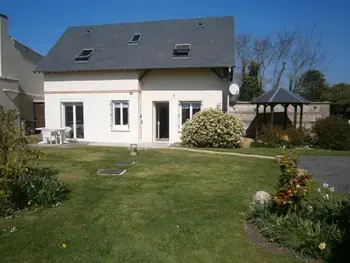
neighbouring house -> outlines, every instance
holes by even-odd
[[[44,106],[43,75],[38,73],[33,73],[42,56],[23,44],[9,36],[8,23],[8,17],[0,13],[0,106],[1,106],[7,109],[17,109],[19,112],[21,123],[25,123],[27,128],[27,133],[34,133],[35,127],[40,127],[45,126],[44,111]]]
[[[51,128],[68,126],[72,128],[71,137],[88,141],[105,142],[134,143],[167,142],[172,143],[180,141],[181,130],[183,123],[197,112],[210,107],[220,107],[227,111],[228,103],[228,88],[234,64],[234,17],[208,17],[210,18],[186,19],[101,25],[69,27],[46,56],[40,62],[36,70],[44,74],[45,112],[46,127]]]

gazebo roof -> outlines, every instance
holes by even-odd
[[[284,103],[291,104],[307,104],[310,102],[304,98],[299,96],[288,90],[281,88],[276,88],[278,89],[273,89],[266,93],[255,99],[250,103],[255,104],[286,104]]]

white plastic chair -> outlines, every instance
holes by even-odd
[[[52,130],[50,130],[51,134],[50,135],[50,139],[51,145],[54,140],[56,145],[57,143],[58,145],[58,139],[59,135],[58,131]]]
[[[43,143],[49,143],[51,140],[51,130],[47,129],[48,128],[43,128],[41,131]]]
[[[47,128],[43,128],[42,131],[42,136],[44,143],[48,143],[52,144],[53,142],[54,140],[57,145],[58,141],[58,132],[56,131],[51,130]]]
[[[65,127],[64,136],[64,141],[70,141],[71,137],[70,139],[70,133],[72,129],[72,128],[67,126]]]

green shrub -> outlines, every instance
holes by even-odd
[[[307,217],[301,217],[297,212],[289,213],[282,215],[271,211],[271,206],[263,206],[253,210],[250,221],[260,229],[262,233],[270,239],[303,254],[316,258],[321,258],[325,260],[329,259],[332,255],[333,249],[341,243],[344,232],[336,223],[327,224],[325,221],[316,221]],[[324,249],[321,247],[324,242]]]
[[[317,120],[313,128],[313,132],[316,134],[316,138],[315,142],[316,146],[326,149],[339,150],[350,150],[350,126],[345,118],[340,117],[336,116],[332,116],[327,118]]]
[[[227,114],[218,109],[206,109],[206,110],[196,113],[191,120],[186,121],[182,130],[181,140],[183,145],[191,147],[199,147],[222,148],[230,148],[239,147],[239,143],[244,134],[244,126],[240,119],[230,114]]]
[[[40,205],[46,207],[49,205],[54,204],[66,198],[69,189],[65,184],[58,180],[54,171],[47,169],[39,169],[33,168],[42,155],[40,151],[29,146],[28,138],[21,136],[21,129],[18,124],[19,117],[17,111],[13,110],[6,110],[0,107],[0,217],[8,216],[15,209],[21,209],[25,207],[29,204]]]
[[[66,199],[70,190],[68,186],[62,181],[58,179],[57,174],[59,172],[46,168],[29,168],[27,174],[26,182],[22,184],[23,186],[23,193],[24,191],[28,200],[28,205],[37,205],[47,207],[54,205]]]
[[[279,126],[264,126],[263,131],[261,136],[258,137],[259,141],[253,144],[252,147],[259,148],[259,147],[272,148],[277,148],[281,147],[285,148],[308,147],[312,146],[312,139],[310,135],[307,130],[301,129],[297,129],[294,127],[288,127],[287,129],[283,129]]]
[[[281,173],[278,182],[275,188],[275,192],[274,196],[273,201],[277,208],[281,210],[281,212],[287,212],[291,209],[296,210],[300,204],[300,201],[307,197],[308,192],[310,187],[309,181],[311,180],[311,176],[305,171],[297,168],[297,157],[290,155],[283,155],[280,163],[280,167]]]
[[[0,198],[8,199],[11,203],[11,195],[12,191],[11,186],[14,182],[20,180],[19,176],[23,174],[22,171],[25,171],[26,167],[32,163],[40,159],[42,153],[36,149],[30,147],[26,138],[21,135],[21,129],[18,124],[19,116],[17,110],[6,110],[0,107]]]
[[[0,218],[9,216],[10,215],[14,212],[14,208],[12,203],[7,199],[2,197],[0,197]]]

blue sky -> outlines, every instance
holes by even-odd
[[[46,0],[1,0],[0,13],[4,13],[9,17],[10,33],[14,38],[22,42],[41,54],[45,55],[68,26],[78,25],[97,24],[153,20],[176,18],[185,18],[230,15],[235,17],[236,21],[235,29],[237,33],[246,32],[258,36],[273,35],[277,32],[286,29],[291,30],[295,29],[305,35],[316,26],[316,31],[323,34],[324,40],[324,48],[328,55],[327,61],[323,65],[327,79],[330,83],[343,82],[350,82],[350,0],[297,0],[291,1],[253,0],[249,1],[221,0],[186,0],[167,1],[161,0],[137,0],[129,1],[115,0],[101,1],[87,0],[83,1],[71,0],[50,1]]]

